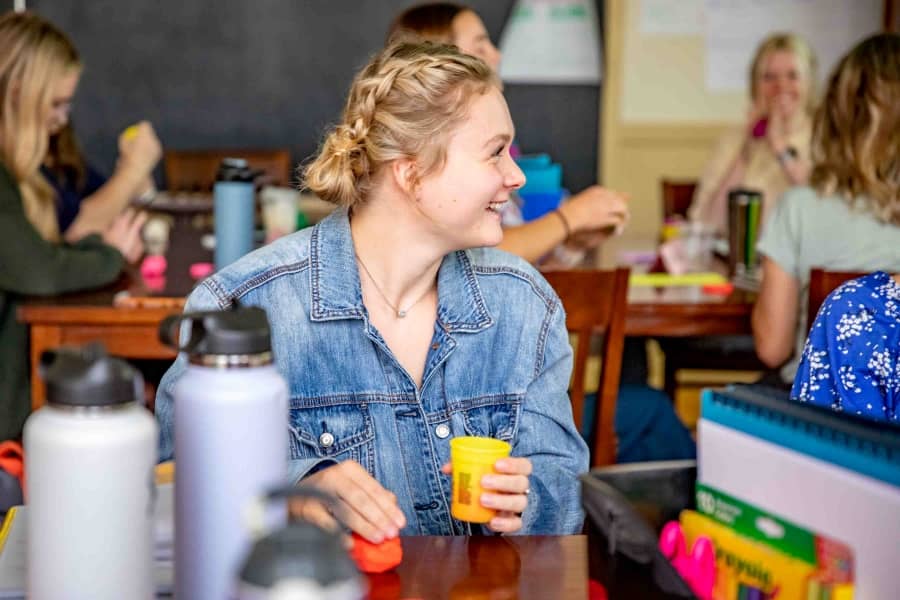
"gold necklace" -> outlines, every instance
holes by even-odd
[[[398,308],[395,304],[390,301],[362,260],[357,253],[355,255],[356,259],[385,303],[392,309],[398,318],[403,318],[407,316],[408,312],[426,297],[431,290],[430,286],[426,289],[424,293],[408,306],[404,309]]]

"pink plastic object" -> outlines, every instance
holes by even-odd
[[[144,284],[149,291],[154,292],[164,292],[166,285],[166,277],[163,275],[154,275],[152,276],[144,276]]]
[[[140,269],[141,275],[145,278],[161,277],[166,272],[167,266],[167,262],[165,256],[155,255],[149,255],[142,261]]]
[[[210,275],[214,272],[214,265],[211,263],[204,262],[202,263],[195,263],[190,265],[189,272],[190,276],[195,279],[202,279]]]
[[[768,122],[766,118],[762,118],[755,123],[752,129],[752,138],[762,138],[766,136],[767,132],[767,126]]]
[[[660,551],[667,557],[674,567],[696,595],[702,600],[709,600],[712,596],[712,592],[715,581],[715,551],[711,540],[706,536],[699,536],[688,554],[683,532],[679,523],[675,521],[671,521],[664,526],[660,535],[659,544]]]

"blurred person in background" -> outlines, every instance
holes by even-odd
[[[726,132],[718,142],[699,182],[689,212],[690,220],[708,224],[718,233],[727,237],[727,198],[729,191],[735,188],[753,189],[762,193],[761,223],[765,223],[776,202],[788,188],[806,183],[810,170],[811,119],[816,103],[817,59],[810,46],[796,34],[779,33],[766,38],[758,47],[750,68],[749,81],[751,106],[745,123]]]
[[[563,202],[558,210],[526,223],[522,218],[521,198],[515,195],[501,213],[505,236],[497,248],[519,255],[542,269],[570,268],[584,262],[587,251],[596,247],[612,233],[623,229],[628,219],[628,196],[594,184]],[[695,445],[689,433],[677,417],[667,396],[647,385],[646,359],[643,340],[626,340],[623,371],[615,420],[618,462],[691,458],[695,455]],[[482,20],[473,10],[463,5],[445,2],[415,5],[396,17],[388,34],[388,40],[410,38],[456,45],[461,51],[481,59],[496,72],[499,68],[501,53],[492,43]],[[591,423],[590,413],[595,410],[596,394],[587,394],[584,423]],[[581,433],[588,439],[590,432],[586,430]]]
[[[558,209],[528,222],[524,222],[519,195],[503,209],[504,238],[498,248],[520,256],[542,268],[565,268],[575,266],[583,261],[588,250],[595,248],[612,234],[621,231],[627,222],[629,213],[626,195],[594,185],[562,202]],[[388,33],[388,41],[406,38],[424,40],[455,45],[463,52],[481,59],[496,72],[499,68],[501,53],[493,44],[481,19],[473,10],[463,5],[446,2],[439,2],[413,6],[396,17]]]
[[[22,296],[50,295],[102,286],[116,280],[126,262],[137,262],[143,251],[140,232],[145,217],[130,210],[113,217],[102,234],[87,235],[74,243],[67,242],[60,235],[56,205],[56,193],[40,171],[47,157],[49,138],[61,114],[71,101],[81,69],[78,52],[66,35],[42,18],[30,13],[8,13],[0,17],[0,440],[18,438],[31,406],[27,327],[16,320],[16,311]]]

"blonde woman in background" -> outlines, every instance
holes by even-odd
[[[727,235],[727,197],[730,190],[739,187],[759,190],[763,196],[761,219],[764,224],[781,195],[789,188],[806,183],[810,169],[809,151],[811,132],[811,117],[816,103],[817,60],[810,46],[798,35],[779,33],[771,36],[761,43],[752,62],[749,75],[751,105],[746,123],[726,133],[719,141],[701,178],[689,211],[689,219],[707,224],[723,235]]]
[[[573,266],[584,259],[587,251],[598,246],[615,231],[621,231],[628,219],[628,196],[597,185],[593,185],[572,196],[552,212],[529,222],[524,222],[518,195],[503,210],[504,239],[497,247],[520,256],[542,268],[564,268]],[[478,57],[495,71],[499,68],[501,53],[493,44],[481,19],[473,10],[463,5],[449,2],[438,2],[413,6],[397,16],[390,28],[387,39],[416,39],[456,45],[464,53]]]
[[[803,355],[803,342],[807,334],[806,309],[810,269],[816,267],[840,271],[883,271],[882,276],[900,271],[900,34],[880,34],[863,41],[842,59],[829,79],[827,92],[814,119],[811,186],[791,188],[777,204],[758,245],[764,271],[760,291],[751,319],[758,356],[770,367],[778,367],[785,386],[793,382],[801,356],[816,363],[822,356]],[[846,320],[843,338],[869,334],[874,320],[870,317],[865,321]],[[812,381],[813,385],[846,386],[848,382]],[[889,357],[883,366],[892,371],[897,365]]]
[[[46,156],[49,136],[58,114],[71,100],[81,67],[77,51],[65,35],[41,17],[26,13],[8,13],[0,17],[0,177],[0,440],[18,437],[30,406],[27,329],[16,318],[16,309],[22,296],[55,294],[100,286],[115,280],[126,261],[136,261],[142,253],[140,234],[143,218],[129,214],[117,219],[103,235],[88,236],[72,246],[60,241],[54,191],[41,174],[40,168]]]

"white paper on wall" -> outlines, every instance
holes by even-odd
[[[551,84],[581,84],[598,85],[601,78],[601,50],[598,20],[593,0],[517,0],[500,40],[500,49],[503,55],[499,71],[502,79],[510,83]]]
[[[747,89],[748,70],[757,46],[768,35],[775,32],[792,32],[800,35],[810,43],[818,57],[820,70],[819,79],[823,81],[842,55],[863,38],[881,30],[882,0],[744,0],[705,0],[706,88],[715,92],[743,91]]]
[[[702,35],[704,31],[704,0],[640,0],[639,33],[643,34]]]

